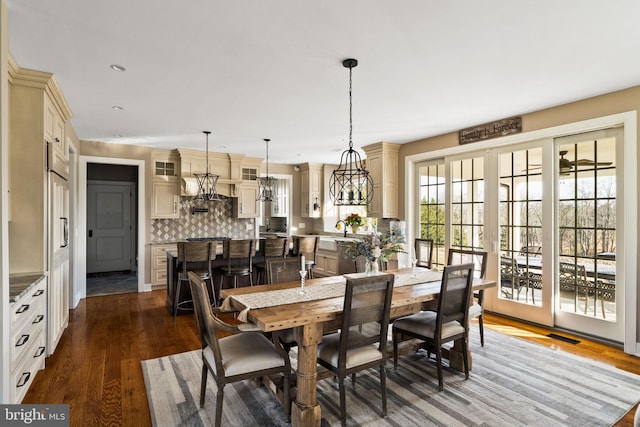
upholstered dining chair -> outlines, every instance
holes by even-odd
[[[256,247],[256,239],[231,239],[223,241],[223,258],[227,263],[220,268],[221,274],[220,289],[223,288],[225,277],[233,277],[233,287],[237,288],[237,277],[248,276],[250,284],[253,287],[253,277],[252,262],[255,255]]]
[[[217,390],[215,414],[215,426],[220,427],[221,423],[224,394],[224,388],[226,384],[250,379],[257,379],[265,376],[279,374],[283,375],[283,403],[287,421],[290,420],[291,406],[289,388],[289,378],[291,367],[288,355],[279,343],[271,341],[263,335],[255,325],[251,324],[230,325],[218,318],[219,308],[212,308],[210,304],[208,294],[204,283],[197,274],[189,272],[188,275],[194,300],[195,312],[202,345],[202,357],[203,363],[200,396],[200,408],[204,407],[207,379],[210,372],[217,385]],[[218,338],[218,332],[233,333],[223,338]]]
[[[415,247],[416,263],[417,266],[431,269],[432,267],[433,247],[434,243],[432,239],[422,239],[416,238],[414,244]]]
[[[346,400],[344,379],[350,374],[355,387],[356,372],[373,367],[379,367],[382,404],[382,416],[386,416],[387,408],[386,385],[386,375],[385,368],[387,357],[386,344],[394,279],[394,275],[388,274],[379,275],[356,278],[347,278],[341,329],[336,333],[324,336],[323,341],[318,345],[317,356],[318,363],[333,373],[338,378],[340,395],[340,415],[342,426],[346,425]],[[362,332],[358,329],[363,325]]]
[[[483,279],[486,277],[487,259],[487,251],[466,250],[449,248],[447,265],[470,263],[474,263],[474,275]],[[483,312],[484,294],[484,289],[473,292],[473,300],[469,308],[469,320],[478,318],[481,346],[484,346]]]
[[[181,307],[184,305],[191,305],[193,301],[191,300],[180,301],[183,281],[187,286],[189,282],[188,271],[192,271],[198,275],[201,279],[208,281],[211,286],[211,297],[214,298],[214,305],[217,300],[217,295],[214,288],[211,261],[215,259],[216,255],[212,242],[208,241],[203,241],[199,242],[177,242],[178,261],[177,285],[175,291],[173,311],[174,321],[176,320],[178,310],[191,310],[191,308]]]
[[[443,276],[439,295],[437,312],[429,311],[424,311],[398,319],[393,322],[392,332],[394,359],[394,368],[397,369],[398,351],[398,344],[401,334],[424,341],[428,349],[428,357],[433,350],[436,356],[439,390],[443,391],[442,358],[442,344],[456,340],[460,340],[462,344],[463,359],[465,378],[469,378],[468,341],[468,318],[474,266],[472,263],[463,264],[444,267]]]
[[[267,267],[267,261],[274,258],[284,258],[287,254],[289,250],[289,239],[285,237],[278,237],[276,238],[269,238],[260,241],[260,245],[263,246],[263,251],[264,261],[255,264],[257,284],[262,284],[267,282],[267,275],[266,271]]]

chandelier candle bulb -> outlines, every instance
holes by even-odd
[[[301,269],[302,271],[306,271],[305,258],[305,257],[303,254],[301,257]]]

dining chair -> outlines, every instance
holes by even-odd
[[[487,251],[467,250],[450,248],[448,254],[448,259],[447,264],[450,265],[470,263],[474,263],[474,276],[484,279],[486,277],[487,259]],[[473,300],[469,308],[469,320],[478,318],[481,346],[484,346],[483,310],[484,296],[484,289],[473,292]]]
[[[254,266],[256,270],[256,278],[257,284],[263,284],[267,282],[266,264],[269,259],[276,258],[285,258],[289,249],[289,239],[285,237],[277,237],[275,238],[269,238],[261,240],[260,244],[263,250],[261,251],[264,258],[262,262],[255,263]]]
[[[501,255],[500,260],[500,288],[502,293],[506,298],[519,300],[521,291],[523,287],[526,287],[526,279],[525,274],[522,269],[518,266],[517,259],[505,255]]]
[[[316,254],[319,242],[319,236],[292,236],[293,242],[293,256],[305,256],[306,270],[308,272],[309,278],[313,278],[312,270],[315,265]]]
[[[387,336],[394,279],[394,274],[380,274],[379,275],[354,278],[347,277],[341,328],[339,332],[323,336],[322,342],[318,344],[317,355],[317,362],[335,375],[339,381],[340,403],[340,415],[342,426],[346,425],[346,400],[344,380],[348,375],[352,375],[352,382],[355,387],[356,372],[375,367],[379,367],[382,404],[382,417],[386,416],[387,410],[386,381]],[[370,327],[363,327],[361,332],[359,326],[370,325]]]
[[[250,285],[253,286],[252,267],[252,260],[255,255],[256,243],[256,239],[231,239],[223,241],[223,258],[226,262],[226,265],[220,267],[221,274],[220,289],[223,288],[225,277],[233,277],[233,287],[237,288],[237,277],[248,276]]]
[[[416,265],[420,267],[424,267],[429,269],[433,268],[432,267],[433,245],[434,243],[432,239],[420,239],[416,238],[414,244],[415,247]]]
[[[424,341],[427,346],[429,356],[432,350],[436,356],[439,390],[443,391],[442,358],[442,345],[448,342],[459,340],[462,345],[463,359],[465,378],[469,378],[468,341],[468,325],[469,307],[472,285],[474,263],[445,266],[438,299],[437,312],[429,311],[424,311],[398,319],[393,322],[392,332],[394,361],[394,368],[397,369],[398,351],[398,345],[401,335],[412,337]]]
[[[194,300],[188,300],[180,301],[182,290],[182,282],[189,283],[188,271],[191,271],[198,275],[201,279],[209,282],[211,286],[211,297],[217,302],[217,295],[214,288],[213,277],[211,266],[211,261],[215,259],[216,254],[213,248],[212,242],[203,241],[203,242],[177,242],[178,260],[177,284],[175,290],[173,309],[174,322],[176,319],[178,310],[191,310],[191,307],[187,308],[181,307],[184,305],[192,305]]]
[[[285,258],[275,258],[267,260],[266,267],[267,282],[270,284],[291,282],[300,280],[301,261],[301,257],[289,257]]]
[[[560,292],[569,292],[573,294],[574,304],[574,311],[577,311],[578,305],[579,292],[582,291],[584,294],[584,314],[586,314],[588,309],[588,297],[590,288],[595,288],[595,283],[588,281],[586,277],[586,270],[584,265],[578,265],[566,262],[559,262],[559,284]],[[604,301],[601,297],[602,310],[604,314]],[[562,307],[561,302],[562,297],[560,300],[560,308]]]
[[[224,388],[226,384],[250,379],[258,379],[265,376],[278,374],[283,375],[283,402],[286,420],[290,420],[291,406],[289,388],[289,379],[291,367],[288,355],[277,341],[271,341],[263,335],[255,325],[251,324],[230,325],[218,318],[221,309],[211,307],[207,291],[204,283],[196,273],[188,272],[191,290],[194,300],[195,313],[201,339],[203,364],[202,371],[200,397],[200,408],[204,407],[207,380],[209,372],[217,384],[217,390],[215,414],[215,426],[220,427],[221,423],[224,394]],[[218,333],[229,333],[233,334],[218,339]]]

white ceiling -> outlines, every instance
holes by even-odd
[[[360,62],[353,72],[353,143],[356,148],[382,140],[404,143],[640,84],[640,2],[636,0],[483,0],[438,1],[434,0],[334,0],[312,1],[288,0],[192,0],[185,2],[162,0],[8,0],[10,51],[19,66],[54,73],[73,111],[72,125],[81,139],[164,148],[205,149],[203,130],[211,130],[209,151],[224,151],[264,158],[264,138],[270,138],[269,159],[272,163],[336,162],[348,143],[348,72],[341,61],[352,56]],[[114,72],[109,64],[125,65],[127,72]],[[125,107],[122,111],[113,110],[114,105]]]

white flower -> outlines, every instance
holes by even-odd
[[[375,259],[379,258],[381,256],[382,252],[380,248],[378,247],[374,247],[372,250],[372,254]]]

